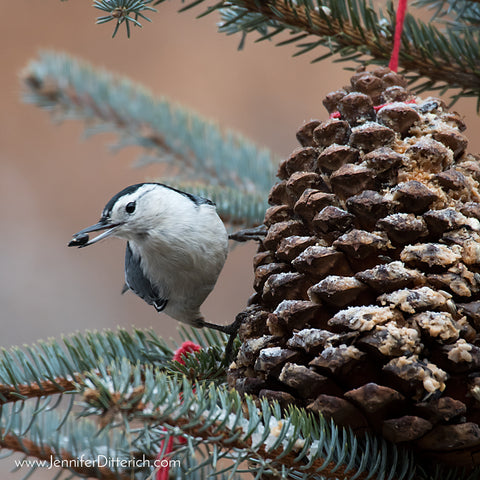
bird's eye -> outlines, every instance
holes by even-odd
[[[134,202],[130,202],[126,205],[125,210],[126,212],[130,214],[134,212],[136,207],[136,203]]]

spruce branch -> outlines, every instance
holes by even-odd
[[[35,407],[27,400],[20,409],[14,404],[2,406],[0,428],[3,440],[2,447],[22,451],[41,460],[53,454],[58,461],[81,458],[82,454],[92,460],[107,451],[112,458],[156,458],[162,441],[180,435],[187,437],[187,443],[178,447],[173,454],[185,463],[202,448],[217,449],[217,455],[207,455],[203,461],[188,467],[188,474],[193,474],[202,468],[214,473],[219,458],[230,460],[230,466],[224,469],[232,475],[239,472],[241,464],[248,460],[254,473],[275,475],[284,478],[302,478],[333,479],[339,477],[401,479],[410,477],[412,465],[410,457],[382,441],[370,437],[364,442],[357,440],[350,431],[338,429],[332,423],[301,410],[291,409],[284,415],[277,404],[270,405],[264,400],[258,408],[254,401],[227,390],[224,384],[219,386],[206,381],[193,382],[182,376],[163,372],[158,367],[131,362],[125,359],[109,364],[100,362],[96,371],[87,373],[81,387],[85,406],[80,416],[70,407],[62,417],[58,415],[57,408],[40,408],[38,398]],[[73,462],[72,471],[98,478],[119,478],[132,469],[107,472],[94,466],[87,471]],[[87,417],[100,414],[100,423]]]
[[[153,1],[151,0],[95,0],[93,4],[95,8],[99,9],[107,13],[107,15],[98,18],[96,24],[102,24],[112,21],[116,22],[112,37],[114,38],[121,24],[125,24],[127,35],[130,38],[130,23],[138,27],[142,27],[141,23],[138,20],[139,17],[149,22],[152,21],[141,12],[146,11],[155,11],[157,10],[147,5]]]
[[[284,31],[289,31],[291,36],[288,40],[280,42],[279,45],[298,44],[299,49],[296,55],[309,52],[320,46],[327,46],[330,51],[312,61],[318,61],[335,54],[339,54],[341,60],[372,61],[379,63],[387,63],[391,55],[392,35],[395,18],[395,13],[392,3],[388,5],[386,16],[379,10],[378,14],[365,0],[327,0],[321,3],[308,0],[302,0],[295,2],[285,2],[281,0],[270,0],[263,2],[252,0],[229,1],[230,7],[221,11],[225,21],[220,25],[220,30],[230,34],[240,32],[245,34],[258,30],[261,36],[258,41],[269,39]],[[480,64],[478,57],[479,31],[459,35],[457,30],[447,26],[443,32],[431,24],[427,24],[415,18],[411,15],[407,15],[400,57],[400,65],[406,72],[416,72],[412,79],[428,78],[429,89],[439,82],[443,87],[448,80],[448,88],[460,88],[467,94],[480,95]],[[318,39],[307,40],[311,35]]]
[[[62,346],[58,341],[40,342],[23,350],[16,348],[9,350],[4,349],[0,358],[0,404],[14,402],[20,399],[33,398],[51,395],[68,393],[76,390],[76,384],[82,381],[82,372],[96,371],[100,362],[104,361],[108,362],[120,358],[125,358],[133,362],[155,363],[160,366],[169,364],[173,355],[173,350],[151,330],[147,331],[136,330],[131,334],[120,328],[116,333],[110,331],[90,332],[64,337]]]
[[[76,390],[76,383],[80,380],[80,376],[77,375],[75,379],[58,378],[54,381],[48,380],[39,381],[36,383],[26,384],[13,386],[4,384],[0,385],[0,404],[15,402],[19,400],[25,400],[29,398],[34,398],[47,396],[62,393],[72,392]]]
[[[157,433],[160,440],[166,435],[182,435],[189,439],[187,445],[174,451],[177,457],[191,455],[205,444],[210,450],[215,446],[224,453],[222,457],[233,461],[229,471],[236,473],[242,462],[249,461],[255,474],[269,474],[281,478],[317,479],[352,478],[372,478],[397,479],[412,478],[412,460],[409,455],[384,441],[368,436],[364,442],[355,438],[352,432],[338,428],[332,423],[305,411],[293,408],[283,414],[277,404],[270,405],[266,400],[262,400],[259,408],[250,397],[243,398],[234,391],[228,391],[224,385],[216,386],[206,382],[192,383],[186,378],[173,377],[146,367],[141,376],[135,371],[138,367],[124,362],[114,371],[110,368],[111,376],[93,376],[89,388],[97,393],[86,410],[88,416],[94,413],[113,418],[112,412],[121,413],[123,417],[150,425],[161,425]],[[152,429],[144,427],[131,432],[141,445],[144,431],[151,443]],[[127,401],[137,388],[141,386],[141,396],[136,397],[134,403]],[[211,456],[203,464],[216,468],[215,459]]]
[[[17,401],[78,392],[78,384],[84,384],[86,374],[98,375],[100,365],[124,358],[129,362],[156,366],[172,374],[186,374],[189,368],[195,367],[196,380],[220,381],[225,379],[225,367],[222,363],[224,346],[227,340],[226,336],[222,333],[205,330],[199,331],[192,327],[180,329],[182,338],[193,338],[204,349],[192,359],[187,359],[186,368],[171,360],[175,351],[152,330],[133,330],[132,334],[121,328],[114,332],[107,330],[100,332],[87,332],[64,337],[62,342],[52,340],[27,347],[23,350],[17,347],[7,350],[3,348],[0,360],[0,405]]]
[[[152,480],[155,468],[142,469],[132,467],[121,470],[104,466],[94,467],[100,458],[94,455],[101,455],[101,462],[105,463],[104,457],[108,456],[114,463],[118,459],[128,464],[129,460],[133,465],[149,464],[155,465],[155,457],[146,457],[136,458],[137,453],[132,457],[126,457],[123,451],[121,457],[115,457],[117,452],[110,450],[110,445],[88,445],[88,455],[76,448],[69,451],[65,444],[66,437],[63,442],[58,441],[59,450],[43,443],[41,438],[37,437],[33,440],[29,438],[24,438],[14,433],[5,433],[0,429],[0,449],[25,454],[24,460],[26,465],[31,465],[30,470],[24,478],[29,478],[32,472],[41,466],[48,469],[50,465],[68,472],[68,480],[75,478],[96,478],[100,480]],[[177,480],[207,480],[209,472],[196,462],[195,458],[190,457],[186,459],[179,472],[173,472],[173,476],[168,476]],[[240,477],[228,475],[228,477],[217,471],[214,476],[220,480],[240,480]],[[39,462],[39,467],[34,466],[32,461],[28,462],[28,458],[33,458]],[[86,420],[80,420],[80,432],[85,433],[81,424]],[[192,469],[196,469],[186,477],[185,473]],[[169,457],[164,456],[164,461],[170,461]],[[60,480],[60,475],[56,474],[55,479]],[[98,433],[93,431],[88,431],[87,434]],[[53,418],[46,418],[48,422]]]
[[[54,449],[46,445],[40,445],[29,439],[21,438],[18,435],[12,434],[3,435],[0,430],[0,448],[9,450],[12,452],[18,452],[23,453],[28,457],[33,457],[48,464],[54,459],[58,460],[59,467],[63,463],[64,465],[71,464],[69,468],[70,472],[78,474],[81,477],[92,477],[104,480],[131,480],[131,473],[119,474],[114,472],[104,467],[99,471],[92,467],[88,467],[84,466],[80,467],[75,466],[77,459],[73,458],[68,452],[62,451],[60,456],[56,453]]]
[[[13,405],[2,407],[0,422],[0,448],[16,452],[21,452],[40,461],[37,467],[47,468],[51,464],[67,470],[81,477],[97,478],[103,480],[132,480],[131,471],[127,471],[117,467],[98,465],[97,460],[103,455],[128,460],[128,439],[119,432],[103,432],[99,430],[97,423],[87,419],[80,419],[70,416],[66,421],[53,411],[45,411],[39,412],[29,404],[20,409]],[[35,464],[31,468],[35,469]]]
[[[461,32],[464,30],[477,28],[480,24],[480,0],[416,0],[414,4],[419,7],[426,8],[433,11],[432,20],[441,20],[447,23]]]
[[[170,438],[181,436],[187,440],[175,446],[172,456],[181,460],[183,478],[200,479],[212,474],[230,478],[241,472],[246,461],[250,466],[249,471],[258,477],[262,475],[280,478],[330,480],[336,479],[421,480],[469,479],[470,475],[458,474],[454,477],[447,468],[432,474],[423,472],[412,454],[373,436],[358,438],[349,430],[341,429],[323,418],[298,408],[282,411],[277,403],[270,404],[265,398],[258,403],[231,390],[221,381],[213,384],[208,377],[201,378],[202,363],[212,352],[198,352],[187,359],[185,371],[117,356],[109,362],[97,361],[97,366],[79,379],[77,395],[70,395],[70,406],[61,414],[60,403],[54,399],[37,398],[2,406],[0,417],[0,447],[16,451],[41,460],[49,459],[50,455],[79,475],[88,475],[94,478],[126,478],[135,470],[136,474],[127,478],[146,479],[152,469],[110,468],[106,471],[91,465],[85,471],[85,464],[80,467],[77,460],[83,456],[91,462],[108,451],[108,456],[123,459],[153,459],[163,455],[160,445],[165,445]],[[211,339],[220,353],[222,338],[210,339],[199,334],[200,341],[206,345]],[[78,410],[78,399],[82,395],[83,409]],[[204,455],[200,461],[193,460],[200,454]],[[229,462],[219,466],[219,459]]]
[[[88,122],[90,133],[109,131],[117,133],[120,139],[118,147],[135,144],[153,154],[154,161],[168,163],[172,166],[179,180],[187,181],[194,178],[205,184],[213,184],[210,188],[227,219],[233,223],[258,222],[263,216],[266,197],[275,177],[275,162],[269,150],[259,148],[239,134],[219,128],[217,124],[174,104],[163,98],[156,98],[141,86],[63,54],[45,52],[27,66],[23,76],[26,89],[25,100],[51,111],[59,118],[77,118]]]
[[[240,47],[243,47],[247,34],[256,31],[261,35],[256,41],[271,39],[286,31],[291,36],[277,45],[298,44],[297,55],[313,51],[318,47],[326,47],[327,51],[313,59],[313,63],[336,54],[341,61],[351,60],[387,64],[391,54],[395,15],[393,3],[389,2],[385,13],[365,0],[299,0],[295,1],[275,0],[223,0],[209,5],[199,17],[219,10],[222,17],[219,30],[228,34],[241,33]],[[435,18],[446,15],[454,19],[438,26],[430,22],[426,23],[407,14],[400,53],[400,65],[403,70],[411,73],[409,80],[413,83],[424,81],[417,89],[421,91],[426,88],[439,90],[460,89],[460,94],[454,95],[454,100],[461,96],[480,96],[480,65],[478,54],[480,13],[477,0],[419,0],[417,4],[436,8]],[[203,0],[193,0],[181,9],[181,12],[207,2]],[[108,0],[111,8],[120,8],[123,0]],[[146,7],[147,1],[137,0]]]

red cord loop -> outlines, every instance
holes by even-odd
[[[185,363],[184,357],[191,353],[198,352],[196,351],[202,350],[200,346],[191,341],[185,341],[174,353],[173,360],[178,362],[184,365]]]
[[[393,48],[389,64],[389,68],[396,73],[398,71],[399,57],[400,48],[401,44],[401,40],[403,29],[407,6],[407,0],[399,0],[396,14],[395,29],[393,43]]]
[[[168,480],[170,477],[169,473],[170,467],[169,461],[174,445],[173,446],[174,440],[180,444],[186,443],[186,439],[180,436],[176,437],[170,436],[167,443],[163,456],[161,453],[164,448],[165,440],[160,441],[160,452],[157,457],[158,468],[155,479],[158,480]],[[192,353],[199,351],[202,347],[190,341],[185,341],[174,353],[173,360],[185,365],[185,357]],[[165,466],[163,466],[163,461],[165,461]]]

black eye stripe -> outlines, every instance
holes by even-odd
[[[130,202],[126,205],[125,210],[128,213],[133,213],[135,210],[136,206],[136,202],[132,201],[134,202]]]

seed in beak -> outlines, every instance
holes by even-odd
[[[89,240],[89,235],[85,233],[82,234],[76,235],[75,235],[69,243],[68,246],[71,247],[77,246],[80,247],[84,246]]]

